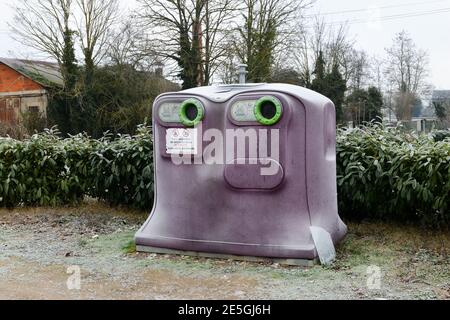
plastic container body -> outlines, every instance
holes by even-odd
[[[317,259],[317,252],[310,231],[311,226],[321,227],[330,233],[335,245],[345,236],[347,229],[339,217],[337,208],[335,107],[329,99],[315,92],[296,86],[281,84],[260,84],[195,88],[182,92],[161,95],[155,102],[153,111],[154,119],[155,203],[149,219],[136,235],[136,245],[187,251],[287,259]],[[168,114],[165,118],[163,108],[176,108],[188,99],[196,99],[203,107],[201,127],[187,128],[185,124],[176,122],[176,116]],[[195,145],[189,164],[179,164],[172,158],[174,153],[168,135],[196,135],[191,140]],[[262,122],[255,120],[266,112],[258,101],[265,97],[274,99],[275,111],[273,121]],[[259,105],[255,115],[239,109],[246,106]],[[255,138],[256,131],[256,147],[248,143],[239,151],[239,141],[249,141]],[[224,151],[221,158],[217,153],[221,143]],[[214,134],[216,139],[219,133],[223,136],[223,141],[211,138]],[[211,153],[212,142],[217,149]],[[271,168],[263,174],[264,168]]]

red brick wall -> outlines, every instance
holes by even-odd
[[[13,69],[1,63],[0,64],[0,92],[12,92],[27,91],[40,90],[44,88],[37,83],[26,77],[21,74]]]

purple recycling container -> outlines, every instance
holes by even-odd
[[[319,256],[310,227],[320,227],[328,233],[335,245],[345,236],[347,229],[339,217],[337,208],[335,107],[329,99],[308,89],[286,84],[250,84],[204,87],[175,93],[163,94],[155,100],[153,111],[155,179],[155,204],[149,219],[136,235],[137,250],[148,251],[166,249],[177,251],[236,256],[245,256],[280,259],[299,259],[314,260]]]

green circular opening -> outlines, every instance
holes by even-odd
[[[199,100],[193,99],[188,99],[182,103],[179,116],[182,124],[188,127],[194,127],[202,121],[204,117],[204,110],[203,106]]]
[[[282,114],[282,104],[277,98],[269,96],[265,96],[258,100],[255,106],[255,114],[257,121],[261,124],[266,126],[270,126],[278,123],[281,118]]]

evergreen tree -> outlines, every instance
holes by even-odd
[[[325,78],[326,88],[325,95],[332,100],[335,105],[336,109],[336,118],[338,123],[343,121],[343,113],[342,109],[345,98],[345,93],[347,89],[346,82],[339,70],[339,65],[335,64],[332,69],[331,73],[327,74]]]
[[[432,102],[435,112],[436,115],[439,120],[445,120],[447,117],[448,113],[447,108],[445,103],[441,102]]]
[[[315,68],[313,74],[315,77],[311,84],[311,89],[317,92],[324,94],[325,91],[327,86],[326,87],[325,70],[325,62],[324,60],[322,51],[321,50],[315,64]]]
[[[200,70],[199,68],[200,64],[198,63],[200,52],[198,45],[194,45],[191,41],[189,35],[189,30],[183,30],[183,32],[180,36],[180,48],[175,58],[180,68],[179,77],[182,81],[182,90],[193,88],[198,86],[197,80],[199,76]]]
[[[336,114],[337,122],[341,122],[343,118],[342,106],[345,99],[345,93],[347,89],[345,80],[339,70],[339,67],[336,63],[328,74],[325,69],[326,64],[321,51],[316,61],[314,73],[315,77],[311,84],[311,89],[324,95],[330,99],[335,104],[336,110]]]
[[[374,87],[369,87],[368,91],[369,109],[369,113],[368,115],[369,121],[379,120],[382,116],[383,101],[383,97],[382,94],[378,88]]]
[[[351,116],[352,120],[358,125],[379,120],[382,115],[381,110],[383,106],[383,101],[381,92],[375,87],[371,87],[368,89],[356,89],[347,97],[346,102],[348,112]]]
[[[276,39],[276,28],[274,22],[270,20],[267,23],[267,30],[261,33],[253,31],[254,41],[252,45],[252,49],[249,54],[247,63],[248,67],[248,80],[255,83],[264,82],[269,80],[271,75],[271,70],[273,63],[274,46]]]
[[[74,133],[74,120],[79,117],[77,110],[78,110],[78,105],[76,87],[79,80],[79,72],[75,52],[74,37],[75,33],[69,28],[70,6],[64,11],[65,19],[64,18],[65,24],[63,38],[63,47],[60,65],[63,82],[63,86],[62,90],[55,88],[51,91],[51,95],[49,103],[49,120],[52,125],[58,125],[59,130],[64,134],[70,133]]]

